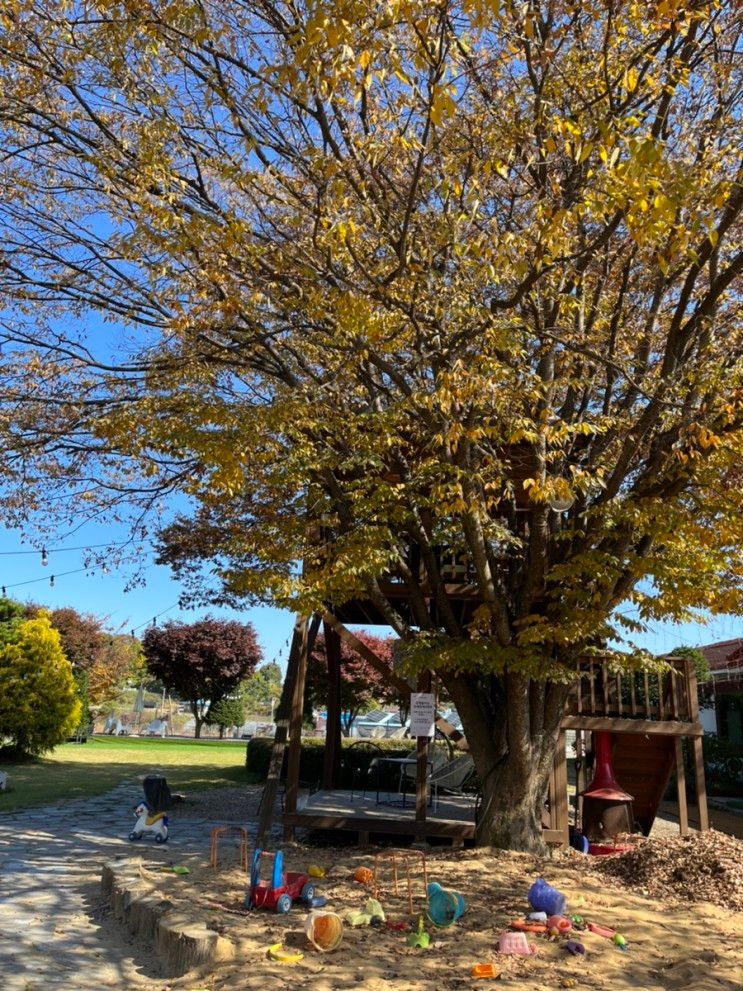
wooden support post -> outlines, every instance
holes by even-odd
[[[288,732],[289,718],[294,691],[299,653],[299,648],[307,626],[305,618],[297,617],[295,624],[281,697],[275,715],[276,728],[268,772],[262,795],[256,839],[256,846],[261,847],[264,843],[273,818],[273,812],[282,770]],[[308,637],[308,649],[312,649],[320,621],[313,621]]]
[[[703,753],[702,737],[695,737],[692,741],[692,745],[694,757],[694,766],[698,813],[700,831],[705,831],[710,828],[708,811]]]
[[[304,704],[304,693],[308,654],[308,634],[307,623],[303,622],[297,645],[296,673],[289,720],[289,748],[287,770],[285,805],[286,814],[293,815],[296,811],[299,786],[299,772],[301,753],[301,740]],[[284,843],[294,840],[294,827],[286,824],[283,835]]]
[[[557,794],[556,786],[557,772],[557,763],[558,759],[556,754],[553,762],[553,766],[550,773],[548,787],[548,799],[549,811],[547,824],[549,829],[553,830],[557,828],[557,802],[556,798]]]
[[[326,730],[326,742],[323,761],[323,769],[322,788],[329,790],[338,787],[340,775],[341,743],[341,643],[337,632],[325,621],[323,625],[328,672],[328,696]]]
[[[700,832],[710,829],[709,822],[703,754],[703,746],[701,736],[696,736],[692,741],[692,745],[694,757],[694,767],[698,814]],[[686,658],[685,663],[686,680],[688,685],[690,717],[695,723],[699,723],[698,689],[695,670],[691,659]]]
[[[675,749],[675,768],[676,774],[677,796],[679,811],[679,820],[680,836],[687,836],[689,829],[688,822],[687,799],[686,792],[685,771],[684,767],[682,741],[681,737],[674,737]]]
[[[586,735],[581,731],[577,731],[575,748],[576,752],[576,786],[575,819],[574,825],[579,829],[582,824],[582,803],[583,805],[582,793],[587,786],[586,757]]]
[[[428,789],[427,785],[429,740],[427,736],[417,736],[416,741],[416,809],[415,818],[417,823],[425,824],[427,812]],[[431,692],[431,672],[423,672],[418,679],[418,692]],[[416,837],[419,843],[425,843],[425,833],[422,827]]]
[[[565,730],[561,729],[558,735],[555,763],[556,816],[556,829],[563,835],[563,844],[568,847],[569,841],[568,795],[567,790],[568,785],[567,774],[566,737]]]

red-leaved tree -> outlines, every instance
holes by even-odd
[[[161,627],[153,627],[147,630],[142,640],[148,671],[167,688],[188,703],[195,720],[195,737],[199,738],[210,707],[214,705],[235,690],[241,681],[253,673],[256,666],[262,659],[262,654],[252,625],[206,617],[194,623],[168,622]]]
[[[353,722],[358,715],[376,706],[387,704],[400,705],[399,693],[383,679],[379,672],[341,640],[341,679],[340,702],[342,712],[341,729],[344,736],[348,736]],[[327,708],[329,684],[325,640],[322,634],[317,637],[314,648],[308,659],[305,693],[305,709],[310,711],[314,708]],[[390,667],[392,663],[392,648],[395,638],[377,636],[364,632],[355,635]]]

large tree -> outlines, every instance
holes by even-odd
[[[202,726],[208,719],[209,710],[235,691],[243,679],[250,675],[262,656],[252,625],[208,617],[189,624],[171,621],[161,627],[151,626],[145,633],[142,643],[148,668],[152,675],[188,703],[195,720],[195,737],[199,739]]]
[[[408,670],[436,669],[459,710],[484,789],[479,841],[525,847],[539,843],[540,810],[574,660],[586,647],[660,617],[687,619],[697,607],[733,611],[741,606],[740,519],[741,381],[740,297],[732,288],[741,268],[739,20],[733,4],[707,0],[531,0],[517,4],[490,0],[290,3],[256,0],[45,4],[20,0],[4,10],[0,47],[1,217],[0,286],[7,301],[4,433],[10,519],[77,506],[114,515],[130,503],[137,535],[160,497],[185,492],[194,510],[165,533],[162,552],[196,593],[240,601],[258,598],[309,613],[356,599],[368,600],[408,647]],[[481,604],[465,615],[450,594],[443,562],[453,553]],[[407,609],[386,593],[385,574],[407,592]]]

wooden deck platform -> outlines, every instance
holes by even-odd
[[[338,829],[358,833],[359,842],[368,842],[372,833],[450,839],[456,846],[475,836],[475,796],[440,796],[438,802],[426,809],[426,819],[420,822],[415,820],[415,795],[407,794],[404,806],[399,793],[380,792],[378,803],[376,792],[359,793],[339,790],[322,790],[299,800],[296,812],[283,814],[282,819],[284,826],[312,829]]]

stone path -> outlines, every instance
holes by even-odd
[[[126,782],[105,795],[0,816],[0,988],[4,991],[99,991],[104,988],[154,988],[163,986],[159,964],[149,947],[135,946],[109,917],[98,896],[102,863],[143,851],[149,861],[178,862],[179,857],[190,854],[208,856],[210,829],[226,820],[221,816],[218,822],[207,818],[189,819],[179,812],[167,844],[161,846],[146,838],[135,845],[127,838],[134,821],[129,810],[141,794],[141,785]]]

